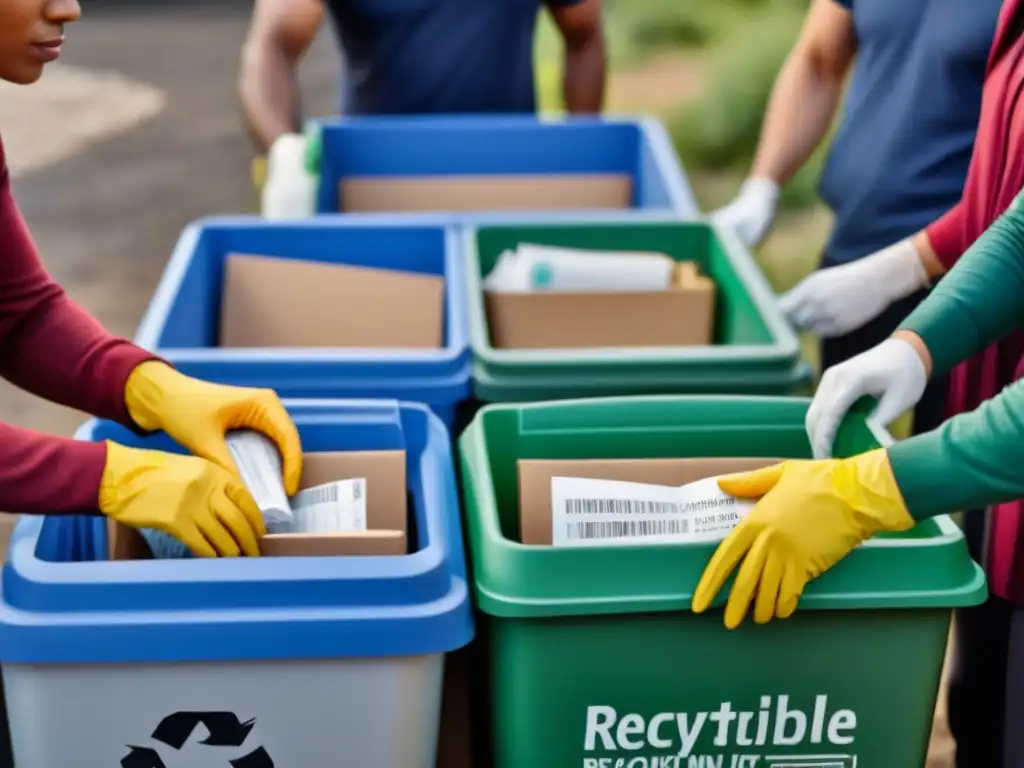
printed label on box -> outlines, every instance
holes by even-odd
[[[323,533],[356,532],[367,530],[366,513],[366,478],[356,478],[327,483],[301,491],[291,500],[295,519],[290,532],[297,533]]]
[[[553,477],[551,482],[552,504],[552,541],[554,546],[572,546],[630,544],[641,538],[645,543],[698,542],[714,542],[722,540],[754,506],[754,502],[727,495],[718,486],[717,477],[705,479],[679,487],[617,481],[561,477]]]

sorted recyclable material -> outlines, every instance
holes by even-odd
[[[235,430],[227,435],[226,441],[244,484],[253,496],[267,526],[291,525],[293,513],[284,488],[281,457],[274,443],[264,435],[252,430]]]
[[[502,252],[494,268],[484,280],[484,290],[498,293],[549,292],[615,292],[668,290],[672,284],[675,262],[664,254],[637,252],[607,251],[555,247],[522,243],[515,250]]]
[[[515,249],[503,251],[482,283],[485,308],[492,346],[501,349],[540,349],[606,347],[656,347],[706,345],[711,342],[716,288],[711,279],[701,274],[695,261],[677,262],[663,253],[574,249],[520,243]]]
[[[281,484],[280,468],[264,450],[263,442],[244,437],[236,441],[236,461],[248,487],[261,509],[273,509],[274,520],[264,512],[267,533],[260,541],[261,555],[272,556],[403,555],[408,547],[405,469],[405,456],[403,451],[318,452],[303,454],[303,487],[290,500],[282,489],[272,505],[266,501],[276,496],[276,487]],[[111,550],[113,559],[135,559],[139,557],[174,559],[193,557],[190,551],[173,536],[154,530],[131,531],[115,525],[111,534]],[[280,514],[281,509],[287,510],[288,518]]]

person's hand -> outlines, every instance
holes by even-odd
[[[311,147],[312,139],[302,134],[284,134],[274,142],[263,165],[263,183],[259,189],[261,197],[261,213],[265,218],[278,220],[310,218],[315,214],[318,183],[317,174],[310,169],[309,155],[315,151]],[[259,182],[255,175],[258,169],[254,168],[254,183]]]
[[[174,536],[184,543],[194,555],[205,557],[259,555],[258,539],[265,535],[265,526],[259,509],[240,479],[213,463],[198,457],[177,455],[159,451],[133,449],[108,441],[106,462],[99,491],[99,510],[108,517],[130,527],[156,529]]]
[[[789,461],[756,471],[720,478],[719,485],[724,492],[742,498],[761,498],[752,510],[719,546],[705,570],[695,592],[692,605],[695,614],[706,611],[732,572],[742,563],[728,599],[724,625],[731,630],[740,625],[754,600],[754,621],[763,624],[774,618],[788,618],[795,611],[806,584],[831,567],[859,544],[881,530],[900,531],[909,529],[916,523],[907,510],[883,448],[848,459],[819,461]]]
[[[878,403],[873,416],[886,426],[919,402],[926,388],[928,377],[925,363],[911,344],[899,338],[890,338],[873,348],[827,370],[823,376],[805,418],[805,424],[813,455],[817,459],[830,457],[834,440],[839,426],[851,406],[861,398],[867,396],[878,398]]]
[[[250,429],[263,433],[275,443],[282,457],[283,477],[286,493],[290,496],[297,492],[302,473],[302,449],[297,429],[273,390],[236,387],[205,382],[183,375],[161,361],[147,361],[138,366],[128,377],[125,396],[130,416],[141,429],[148,431],[163,430],[177,442],[197,456],[207,459],[238,476],[238,471],[225,440],[226,431],[237,429]]]
[[[736,197],[729,204],[711,213],[711,220],[715,225],[735,231],[741,242],[748,247],[753,247],[761,242],[769,230],[774,218],[780,188],[774,181],[761,177],[751,177],[745,181]]]
[[[806,278],[781,298],[781,306],[789,321],[797,328],[825,337],[841,336],[860,327],[877,316],[891,304],[927,286],[929,282],[927,271],[912,240],[908,239],[851,263],[818,271]]]

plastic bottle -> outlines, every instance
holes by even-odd
[[[665,254],[574,249],[520,243],[514,252],[505,251],[484,281],[484,289],[497,292],[539,292],[544,291],[595,292],[656,291],[670,289],[675,262]]]
[[[275,141],[268,154],[267,163],[267,179],[262,192],[261,211],[266,219],[299,219],[311,217],[315,213],[318,184],[318,175],[309,168],[310,142],[317,141],[317,137],[311,137],[301,134],[284,134]]]

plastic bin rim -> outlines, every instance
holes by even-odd
[[[446,561],[446,542],[441,539],[431,542],[418,551],[399,557],[373,556],[334,558],[216,558],[191,560],[187,569],[182,569],[179,560],[151,560],[134,562],[130,579],[119,571],[119,564],[106,561],[75,563],[53,563],[40,560],[35,555],[43,517],[24,517],[12,536],[10,556],[6,564],[29,582],[41,585],[109,586],[125,583],[193,584],[214,580],[222,582],[255,583],[272,577],[279,582],[355,582],[385,578],[404,580],[422,577],[443,566]],[[429,428],[446,437],[448,433],[439,419],[426,405],[393,400],[286,399],[282,401],[286,408],[335,409],[336,413],[298,413],[295,418],[297,424],[346,423],[345,412],[353,413],[362,407],[394,407],[401,411],[417,411],[425,416]],[[91,418],[76,431],[75,438],[89,440],[96,428],[98,421]],[[279,562],[286,559],[291,567],[281,575]],[[371,563],[377,566],[371,573],[366,568]],[[443,518],[438,521],[442,531],[446,525]],[[379,573],[380,566],[386,566],[387,573]],[[132,610],[130,606],[122,606],[121,610]]]
[[[197,219],[184,228],[160,277],[152,298],[139,324],[134,341],[140,347],[155,352],[161,348],[159,340],[190,264],[199,240],[204,231],[230,230],[242,227],[272,230],[314,229],[374,230],[403,229],[442,232],[445,243],[444,261],[446,272],[444,278],[446,286],[445,315],[447,319],[450,309],[449,290],[465,295],[464,259],[460,251],[461,239],[455,222],[421,220],[417,221],[390,214],[371,218],[356,214],[347,214],[334,217],[316,217],[299,221],[268,220],[257,215],[214,216]],[[346,362],[358,363],[362,360],[383,360],[409,356],[418,358],[413,362],[456,363],[463,359],[471,362],[471,348],[464,302],[457,302],[462,308],[458,317],[449,318],[453,326],[446,344],[438,350],[408,349],[369,350],[361,348],[301,349],[297,351],[327,361],[347,355]],[[196,360],[216,359],[218,353],[228,353],[220,358],[238,362],[273,351],[277,357],[278,351],[264,348],[189,349],[187,354],[197,354]],[[454,266],[458,280],[451,282],[449,273]]]
[[[483,566],[479,566],[475,588],[481,612],[497,617],[515,618],[624,613],[688,609],[691,592],[660,591],[656,594],[553,596],[542,596],[528,593],[506,593]],[[888,594],[853,590],[819,594],[813,588],[802,598],[801,605],[808,609],[896,608],[921,600],[921,605],[947,608],[980,604],[986,595],[985,575],[963,550],[965,569],[962,580],[934,587],[910,586],[901,593]],[[471,481],[476,499],[475,508],[488,510],[487,514],[475,514],[470,520],[470,544],[475,549],[480,541],[489,542],[481,546],[518,558],[528,557],[533,564],[560,557],[562,553],[554,548],[524,545],[505,536],[496,516],[497,506],[493,484]],[[943,552],[963,542],[963,534],[947,515],[931,519],[938,533],[923,539],[872,539],[856,547],[869,552],[883,550],[917,551],[926,546]],[[490,461],[482,423],[488,412],[517,412],[567,407],[564,401],[518,405],[489,405],[481,409],[461,440],[462,459],[488,466]],[[689,401],[723,404],[737,399],[726,396],[649,396],[630,398],[631,402],[648,403]],[[614,547],[615,551],[644,552],[661,552],[709,549],[707,544],[657,544]],[[884,447],[894,441],[872,415],[864,421],[877,442]],[[764,397],[742,397],[744,403],[780,401],[809,403],[808,398]],[[608,402],[609,398],[591,398],[573,402],[581,406],[598,402]],[[587,547],[590,554],[607,554],[609,547]],[[591,556],[574,552],[576,559]],[[715,603],[724,601],[726,590]],[[471,446],[472,454],[465,453],[467,445]],[[527,561],[517,560],[522,568]]]
[[[462,225],[463,251],[467,269],[467,283],[471,282],[469,311],[477,320],[470,323],[470,342],[481,364],[590,362],[601,363],[628,358],[629,362],[638,364],[661,363],[680,358],[696,362],[719,362],[756,355],[766,359],[792,358],[799,353],[799,342],[795,333],[775,304],[776,297],[766,279],[749,257],[738,258],[746,253],[736,234],[731,229],[716,225],[706,216],[696,219],[659,216],[639,218],[620,215],[596,219],[563,217],[553,221],[532,222],[550,229],[577,228],[584,226],[706,226],[711,230],[730,256],[729,262],[754,302],[774,342],[770,345],[742,345],[691,347],[611,347],[594,350],[557,349],[553,350],[509,350],[493,348],[488,335],[482,292],[478,289],[483,277],[480,270],[476,236],[480,229],[505,229],[531,225],[529,221],[472,222]]]

